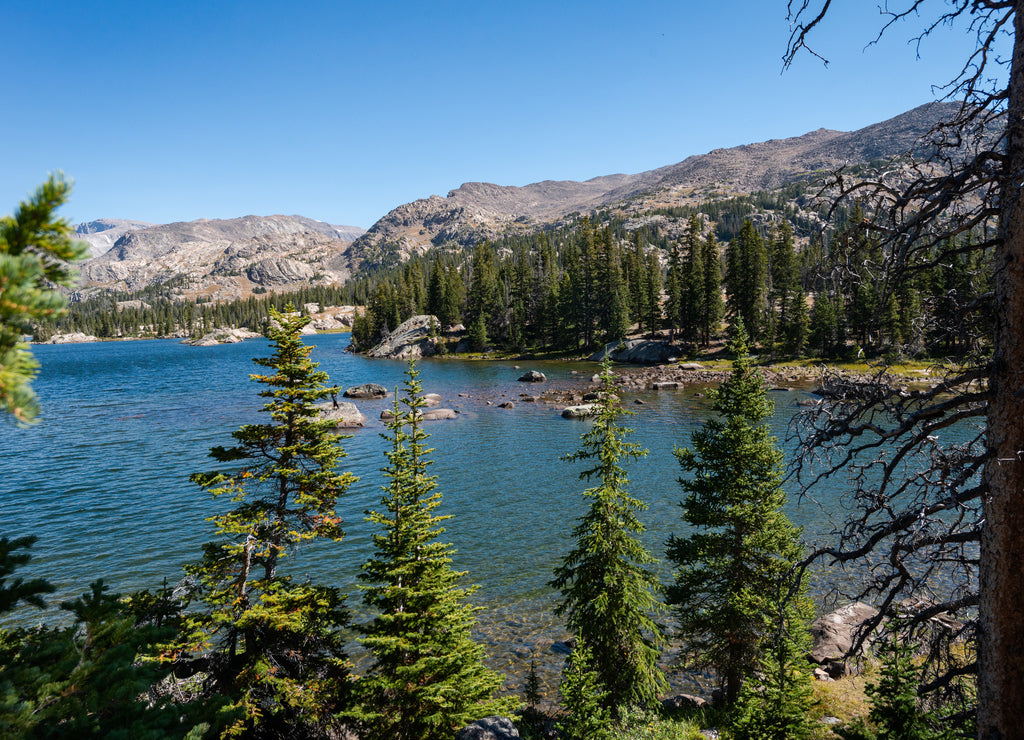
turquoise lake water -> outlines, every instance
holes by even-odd
[[[257,370],[250,359],[271,354],[265,339],[212,347],[190,347],[171,339],[34,347],[43,368],[35,386],[44,410],[42,423],[26,430],[0,424],[0,533],[9,537],[37,534],[32,564],[18,575],[47,577],[58,589],[50,603],[82,593],[99,576],[119,592],[177,582],[183,564],[197,558],[214,531],[205,519],[221,505],[188,481],[189,473],[214,467],[206,452],[213,445],[231,445],[231,431],[260,417],[259,386],[247,377]],[[455,565],[479,586],[474,602],[487,607],[480,620],[498,665],[508,668],[548,654],[551,640],[565,636],[551,610],[555,596],[545,584],[571,544],[571,529],[583,506],[578,466],[559,459],[576,449],[588,422],[564,420],[550,404],[519,403],[507,411],[496,404],[539,388],[515,381],[525,369],[541,369],[553,385],[588,385],[595,363],[477,362],[443,359],[420,362],[423,390],[443,395],[442,406],[460,410],[458,418],[426,425],[445,513],[452,514],[445,536],[458,548]],[[703,386],[684,390],[626,394],[626,406],[638,410],[627,422],[650,455],[628,466],[632,493],[647,501],[645,544],[660,558],[669,534],[684,534],[678,504],[681,494],[673,446],[688,444],[690,432],[707,412]],[[356,573],[371,551],[371,532],[362,515],[379,501],[385,447],[379,415],[388,401],[357,401],[369,424],[341,442],[348,454],[339,467],[360,477],[338,506],[348,532],[343,544],[302,550],[288,557],[290,570],[345,589],[358,616]],[[392,388],[403,382],[405,362],[371,360],[344,352],[348,334],[309,336],[317,362],[341,388],[372,381]],[[815,496],[821,504],[790,502],[790,514],[812,540],[830,530],[829,514],[838,515],[839,490],[822,489]],[[777,407],[772,426],[783,447],[789,422],[804,391],[772,392]],[[23,621],[48,617],[32,610],[18,614]]]

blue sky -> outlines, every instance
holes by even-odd
[[[941,29],[916,49],[913,22],[894,27],[877,45],[864,48],[882,26],[876,3],[867,0],[841,0],[813,40],[830,62],[828,68],[806,53],[783,75],[780,64],[788,36],[784,0],[525,2],[262,2],[88,2],[6,3],[4,44],[0,46],[0,213],[7,213],[52,171],[63,170],[76,184],[66,215],[75,223],[104,217],[163,222],[248,215],[299,214],[333,223],[368,227],[397,204],[448,191],[470,180],[517,186],[546,179],[575,179],[652,169],[718,148],[802,134],[821,127],[850,131],[891,117],[936,97],[931,86],[954,77],[971,46],[965,28]]]

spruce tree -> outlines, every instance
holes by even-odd
[[[708,664],[717,670],[729,706],[736,702],[741,686],[763,656],[767,624],[775,608],[772,595],[800,555],[799,532],[780,509],[787,498],[781,486],[783,457],[764,422],[773,412],[761,375],[753,366],[747,354],[746,335],[741,326],[735,330],[729,348],[734,357],[731,378],[712,394],[714,416],[691,436],[692,447],[675,451],[685,474],[680,483],[687,495],[682,504],[684,522],[693,529],[689,537],[669,537],[667,557],[676,567],[674,583],[668,588],[667,602],[675,607],[680,634],[692,664]]]
[[[475,608],[465,602],[475,588],[460,585],[464,574],[451,569],[453,546],[437,540],[444,531],[441,523],[450,517],[436,513],[443,497],[436,487],[436,478],[427,474],[429,450],[424,445],[428,436],[420,427],[424,403],[415,365],[411,361],[402,401],[395,399],[394,418],[388,424],[391,446],[384,474],[388,480],[379,509],[369,512],[366,519],[381,529],[374,537],[375,553],[362,570],[365,605],[377,613],[373,621],[362,627],[362,643],[372,652],[375,662],[360,684],[360,737],[384,740],[448,740],[465,722],[512,708],[491,698],[503,678],[483,665],[483,648],[471,639]]]
[[[250,376],[264,387],[266,423],[245,425],[233,433],[237,446],[211,448],[211,456],[226,468],[192,475],[191,480],[217,497],[227,496],[236,504],[231,510],[213,517],[219,539],[204,546],[204,559],[186,568],[195,580],[196,608],[188,612],[177,646],[179,676],[205,672],[207,691],[228,696],[240,715],[225,731],[225,735],[308,737],[321,735],[336,724],[335,715],[347,708],[350,678],[341,630],[350,620],[337,589],[299,581],[278,571],[281,559],[302,544],[317,541],[340,542],[344,534],[334,506],[355,479],[351,474],[336,472],[337,461],[343,454],[332,422],[323,419],[317,404],[338,390],[325,385],[329,377],[309,357],[312,347],[303,344],[299,334],[310,318],[272,310],[266,334],[275,347],[273,357],[253,360],[270,374]]]
[[[626,412],[621,409],[610,366],[606,360],[601,376],[602,390],[592,428],[582,436],[582,448],[564,459],[594,463],[579,475],[584,480],[596,479],[597,485],[584,491],[591,504],[574,529],[576,545],[556,570],[552,586],[561,590],[562,600],[555,613],[566,616],[567,626],[586,643],[605,695],[605,705],[614,712],[633,706],[650,707],[667,684],[657,662],[664,639],[662,627],[652,617],[660,609],[656,597],[660,584],[649,566],[655,561],[635,536],[645,530],[636,513],[647,508],[645,503],[627,493],[628,479],[621,463],[645,456],[647,451],[624,439],[633,431],[619,426],[619,420]]]

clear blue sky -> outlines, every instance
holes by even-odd
[[[895,27],[878,45],[865,48],[882,24],[874,1],[841,0],[814,40],[830,66],[804,53],[786,74],[780,72],[788,34],[784,0],[521,2],[264,2],[112,2],[5,2],[0,53],[0,214],[7,213],[52,171],[63,170],[76,184],[66,215],[75,223],[105,217],[161,222],[247,215],[299,214],[333,223],[368,227],[393,207],[420,197],[443,194],[469,180],[518,186],[545,179],[586,179],[604,174],[642,172],[718,148],[802,134],[820,127],[849,131],[889,118],[936,97],[930,86],[955,76],[972,41],[962,27],[926,38],[917,57],[914,23]]]

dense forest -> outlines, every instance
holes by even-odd
[[[971,311],[991,290],[986,252],[970,248],[982,236],[968,232],[935,245],[927,267],[895,285],[886,281],[888,255],[861,225],[868,219],[858,204],[832,212],[829,228],[820,229],[823,214],[800,182],[779,190],[685,206],[656,209],[640,217],[609,211],[574,216],[545,230],[480,243],[470,250],[440,247],[392,268],[379,268],[339,286],[313,286],[291,293],[255,295],[244,300],[200,303],[180,299],[182,277],[137,293],[94,296],[72,303],[66,316],[37,323],[37,339],[44,340],[56,332],[79,331],[99,337],[200,335],[220,326],[260,329],[271,307],[280,310],[286,303],[366,306],[353,327],[354,347],[366,350],[412,315],[436,315],[440,331],[462,324],[472,351],[496,348],[518,353],[579,353],[638,333],[676,341],[695,354],[721,340],[725,327],[741,319],[754,346],[770,359],[873,357],[962,357],[978,350],[986,313]]]

